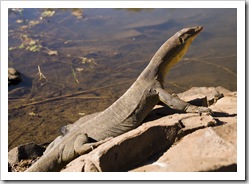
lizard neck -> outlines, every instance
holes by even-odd
[[[185,28],[176,33],[163,44],[156,53],[153,57],[148,65],[139,77],[145,79],[146,81],[153,80],[158,80],[160,83],[163,88],[163,86],[166,75],[171,68],[173,66],[180,61],[183,56],[184,56],[192,42],[200,32],[201,31],[203,27],[201,26],[196,26],[198,27],[186,28]]]
[[[182,47],[181,45],[177,43],[177,40],[174,35],[162,45],[153,57],[148,65],[144,70],[139,77],[139,78],[143,78],[147,80],[158,80],[162,86],[165,79],[166,75],[172,66],[179,62],[182,57],[185,53],[182,53]]]

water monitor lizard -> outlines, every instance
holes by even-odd
[[[173,65],[180,61],[188,49],[191,43],[201,31],[203,27],[198,25],[197,27],[185,28],[176,33],[162,45],[153,57],[148,65],[143,71],[132,85],[120,98],[104,111],[84,117],[75,122],[71,128],[63,135],[56,138],[49,146],[42,157],[30,167],[27,171],[31,172],[40,171],[58,171],[68,163],[80,155],[87,153],[111,137],[115,137],[131,130],[141,125],[144,119],[153,108],[157,104],[161,101],[173,109],[185,112],[210,112],[208,108],[195,106],[181,100],[177,96],[173,96],[164,90],[163,84],[165,79],[165,75]]]

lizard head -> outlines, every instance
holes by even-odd
[[[198,27],[185,28],[181,30],[178,33],[177,31],[178,38],[180,43],[183,44],[190,41],[192,42],[201,31],[204,28],[201,26],[196,26]]]
[[[153,58],[152,61],[152,65],[153,65],[157,68],[158,74],[158,80],[162,81],[165,79],[165,75],[167,74],[171,67],[180,61],[181,59],[185,54],[193,41],[201,31],[204,28],[201,26],[195,26],[197,27],[185,28],[183,29],[174,34],[171,38],[166,41],[157,52]]]
[[[177,39],[178,40],[176,40],[181,47],[180,54],[179,52],[179,57],[182,57],[187,51],[189,47],[192,42],[197,36],[201,31],[204,28],[201,26],[195,26],[197,27],[185,28],[176,33]]]

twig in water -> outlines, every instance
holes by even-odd
[[[41,85],[43,85],[47,83],[48,81],[46,77],[45,77],[41,71],[39,64],[38,66],[38,71],[37,75],[39,76],[39,80],[41,83]],[[42,82],[42,80],[43,79],[46,81]],[[33,90],[33,85],[32,88]]]
[[[73,76],[76,82],[79,83],[78,78],[77,80],[76,74],[72,66],[71,67],[71,71],[72,69]]]
[[[38,67],[38,71],[37,75],[39,76],[39,81],[43,79],[44,79],[48,80],[46,78],[41,71],[39,64]]]

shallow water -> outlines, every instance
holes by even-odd
[[[236,91],[237,81],[237,48],[236,41],[237,34],[236,9],[21,9],[9,9],[9,56],[8,65],[20,71],[24,77],[24,81],[20,84],[9,88],[9,149],[21,144],[32,142],[40,144],[49,142],[60,134],[59,130],[61,126],[72,123],[84,115],[103,110],[124,93],[148,63],[161,44],[177,31],[184,27],[201,25],[205,28],[194,42],[183,60],[172,68],[167,77],[165,88],[170,92],[178,93],[195,86],[222,86],[232,91]]]

